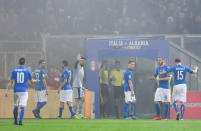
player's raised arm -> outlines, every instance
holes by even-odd
[[[198,71],[198,67],[196,66],[195,68],[194,66],[193,73],[197,73]]]
[[[198,70],[198,67],[197,66],[192,69],[186,66],[186,68],[187,72],[191,73],[196,74]]]

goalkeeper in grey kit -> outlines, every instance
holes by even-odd
[[[84,71],[85,60],[87,60],[83,57],[80,57],[76,63],[75,64],[74,70],[73,73],[73,93],[75,101],[74,104],[73,109],[76,114],[77,110],[77,109],[79,105],[79,112],[78,110],[79,115],[77,115],[77,118],[84,118],[83,114],[82,113],[84,102],[84,76],[85,76]]]

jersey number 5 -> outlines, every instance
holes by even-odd
[[[178,71],[177,76],[177,80],[183,80],[183,71]]]
[[[17,83],[24,83],[24,72],[17,72]]]

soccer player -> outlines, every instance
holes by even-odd
[[[60,95],[60,103],[59,114],[58,118],[60,119],[62,118],[62,114],[64,107],[64,103],[66,103],[68,105],[70,113],[71,113],[71,115],[70,119],[75,119],[75,113],[73,112],[72,105],[72,88],[70,84],[71,80],[72,73],[71,72],[69,68],[68,67],[68,61],[64,60],[63,59],[62,65],[63,71],[61,75],[61,84],[58,88],[58,92]]]
[[[123,99],[124,95],[123,88],[122,83],[123,85],[123,77],[124,69],[123,71],[120,67],[120,61],[115,61],[115,68],[111,71],[110,75],[110,79],[111,83],[114,96],[114,105],[116,116],[118,119],[119,117],[120,113],[119,115],[121,109],[120,106],[120,105],[124,103],[121,103]]]
[[[23,57],[19,59],[19,66],[16,68],[12,70],[11,76],[11,80],[9,82],[7,89],[10,87],[13,87],[13,83],[14,85],[14,108],[13,112],[14,118],[14,124],[17,125],[22,125],[22,122],[24,117],[25,107],[27,103],[28,97],[28,91],[27,93],[28,87],[28,80],[31,80],[32,83],[36,82],[36,81],[32,79],[32,75],[30,70],[26,68],[25,67],[25,57],[24,59]],[[21,111],[20,110],[19,124],[18,121],[18,109],[19,107]],[[8,93],[9,92],[6,92],[6,97]]]
[[[37,103],[37,104],[36,108],[32,111],[35,117],[41,119],[40,112],[41,109],[46,105],[48,92],[47,91],[46,77],[46,73],[44,69],[45,69],[45,64],[46,64],[45,60],[41,60],[43,59],[39,60],[39,66],[34,72],[34,79],[36,79],[37,83],[36,81],[35,90],[35,100]]]
[[[159,67],[157,68],[155,73],[154,76],[150,77],[150,79],[154,79],[159,82],[156,83],[158,83],[158,87],[155,93],[154,104],[155,104],[156,112],[157,116],[151,120],[160,120],[162,119],[160,107],[160,103],[158,102],[162,102],[165,103],[165,109],[164,120],[168,120],[169,107],[170,97],[170,87],[169,89],[170,85],[169,84],[170,76],[171,75],[167,74],[160,76],[160,73],[164,71],[167,71],[168,69],[168,68],[164,63],[164,59],[161,57],[159,57],[158,60]],[[158,79],[157,77],[158,75]]]
[[[174,81],[173,94],[172,94],[174,102],[173,104],[176,114],[176,120],[180,120],[179,119],[183,120],[184,116],[185,109],[186,95],[187,90],[186,81],[186,73],[188,72],[192,74],[193,73],[197,73],[198,67],[194,67],[194,69],[193,70],[188,67],[181,64],[181,60],[177,58],[176,60],[175,58],[175,64],[177,64],[173,67],[169,69],[168,70],[161,73],[160,74],[162,75],[167,73],[174,72]],[[179,103],[181,104],[180,109],[181,113],[181,117],[180,118],[180,113],[178,109],[177,103]]]
[[[84,71],[85,59],[86,58],[82,57],[76,62],[73,74],[74,78],[73,76],[73,90],[75,102],[74,105],[73,110],[76,114],[77,110],[77,106],[79,105],[79,116],[78,114],[77,118],[84,118],[83,114],[82,116],[82,112],[84,101],[84,84],[83,86],[84,78]]]
[[[135,62],[133,60],[129,60],[128,64],[128,68],[125,71],[123,76],[124,84],[124,91],[125,97],[124,112],[124,119],[130,120],[133,119],[137,119],[134,116],[134,112],[135,104],[136,100],[134,90],[134,79],[132,71],[132,68],[133,70],[135,66]],[[129,103],[131,106],[131,110],[130,108],[129,117],[128,114],[129,108]]]

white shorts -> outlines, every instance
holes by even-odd
[[[43,90],[39,91],[35,91],[35,101],[38,102],[46,102],[47,101],[47,97],[46,90]]]
[[[157,89],[155,95],[154,101],[168,102],[170,102],[170,89],[158,88]]]
[[[186,84],[178,84],[180,85],[175,85],[173,88],[173,97],[174,101],[177,101],[186,102],[186,96],[187,88]]]
[[[125,103],[131,102],[135,102],[136,100],[135,95],[133,96],[131,96],[131,91],[126,91],[125,93],[124,91],[125,97]]]
[[[60,90],[60,102],[72,102],[72,92],[73,94],[72,90]]]
[[[27,105],[28,97],[28,92],[15,92],[14,95],[14,105],[17,106],[26,106]]]
[[[80,87],[82,88],[74,87],[73,90],[73,94],[74,98],[81,99],[79,98],[84,98],[84,88]]]

